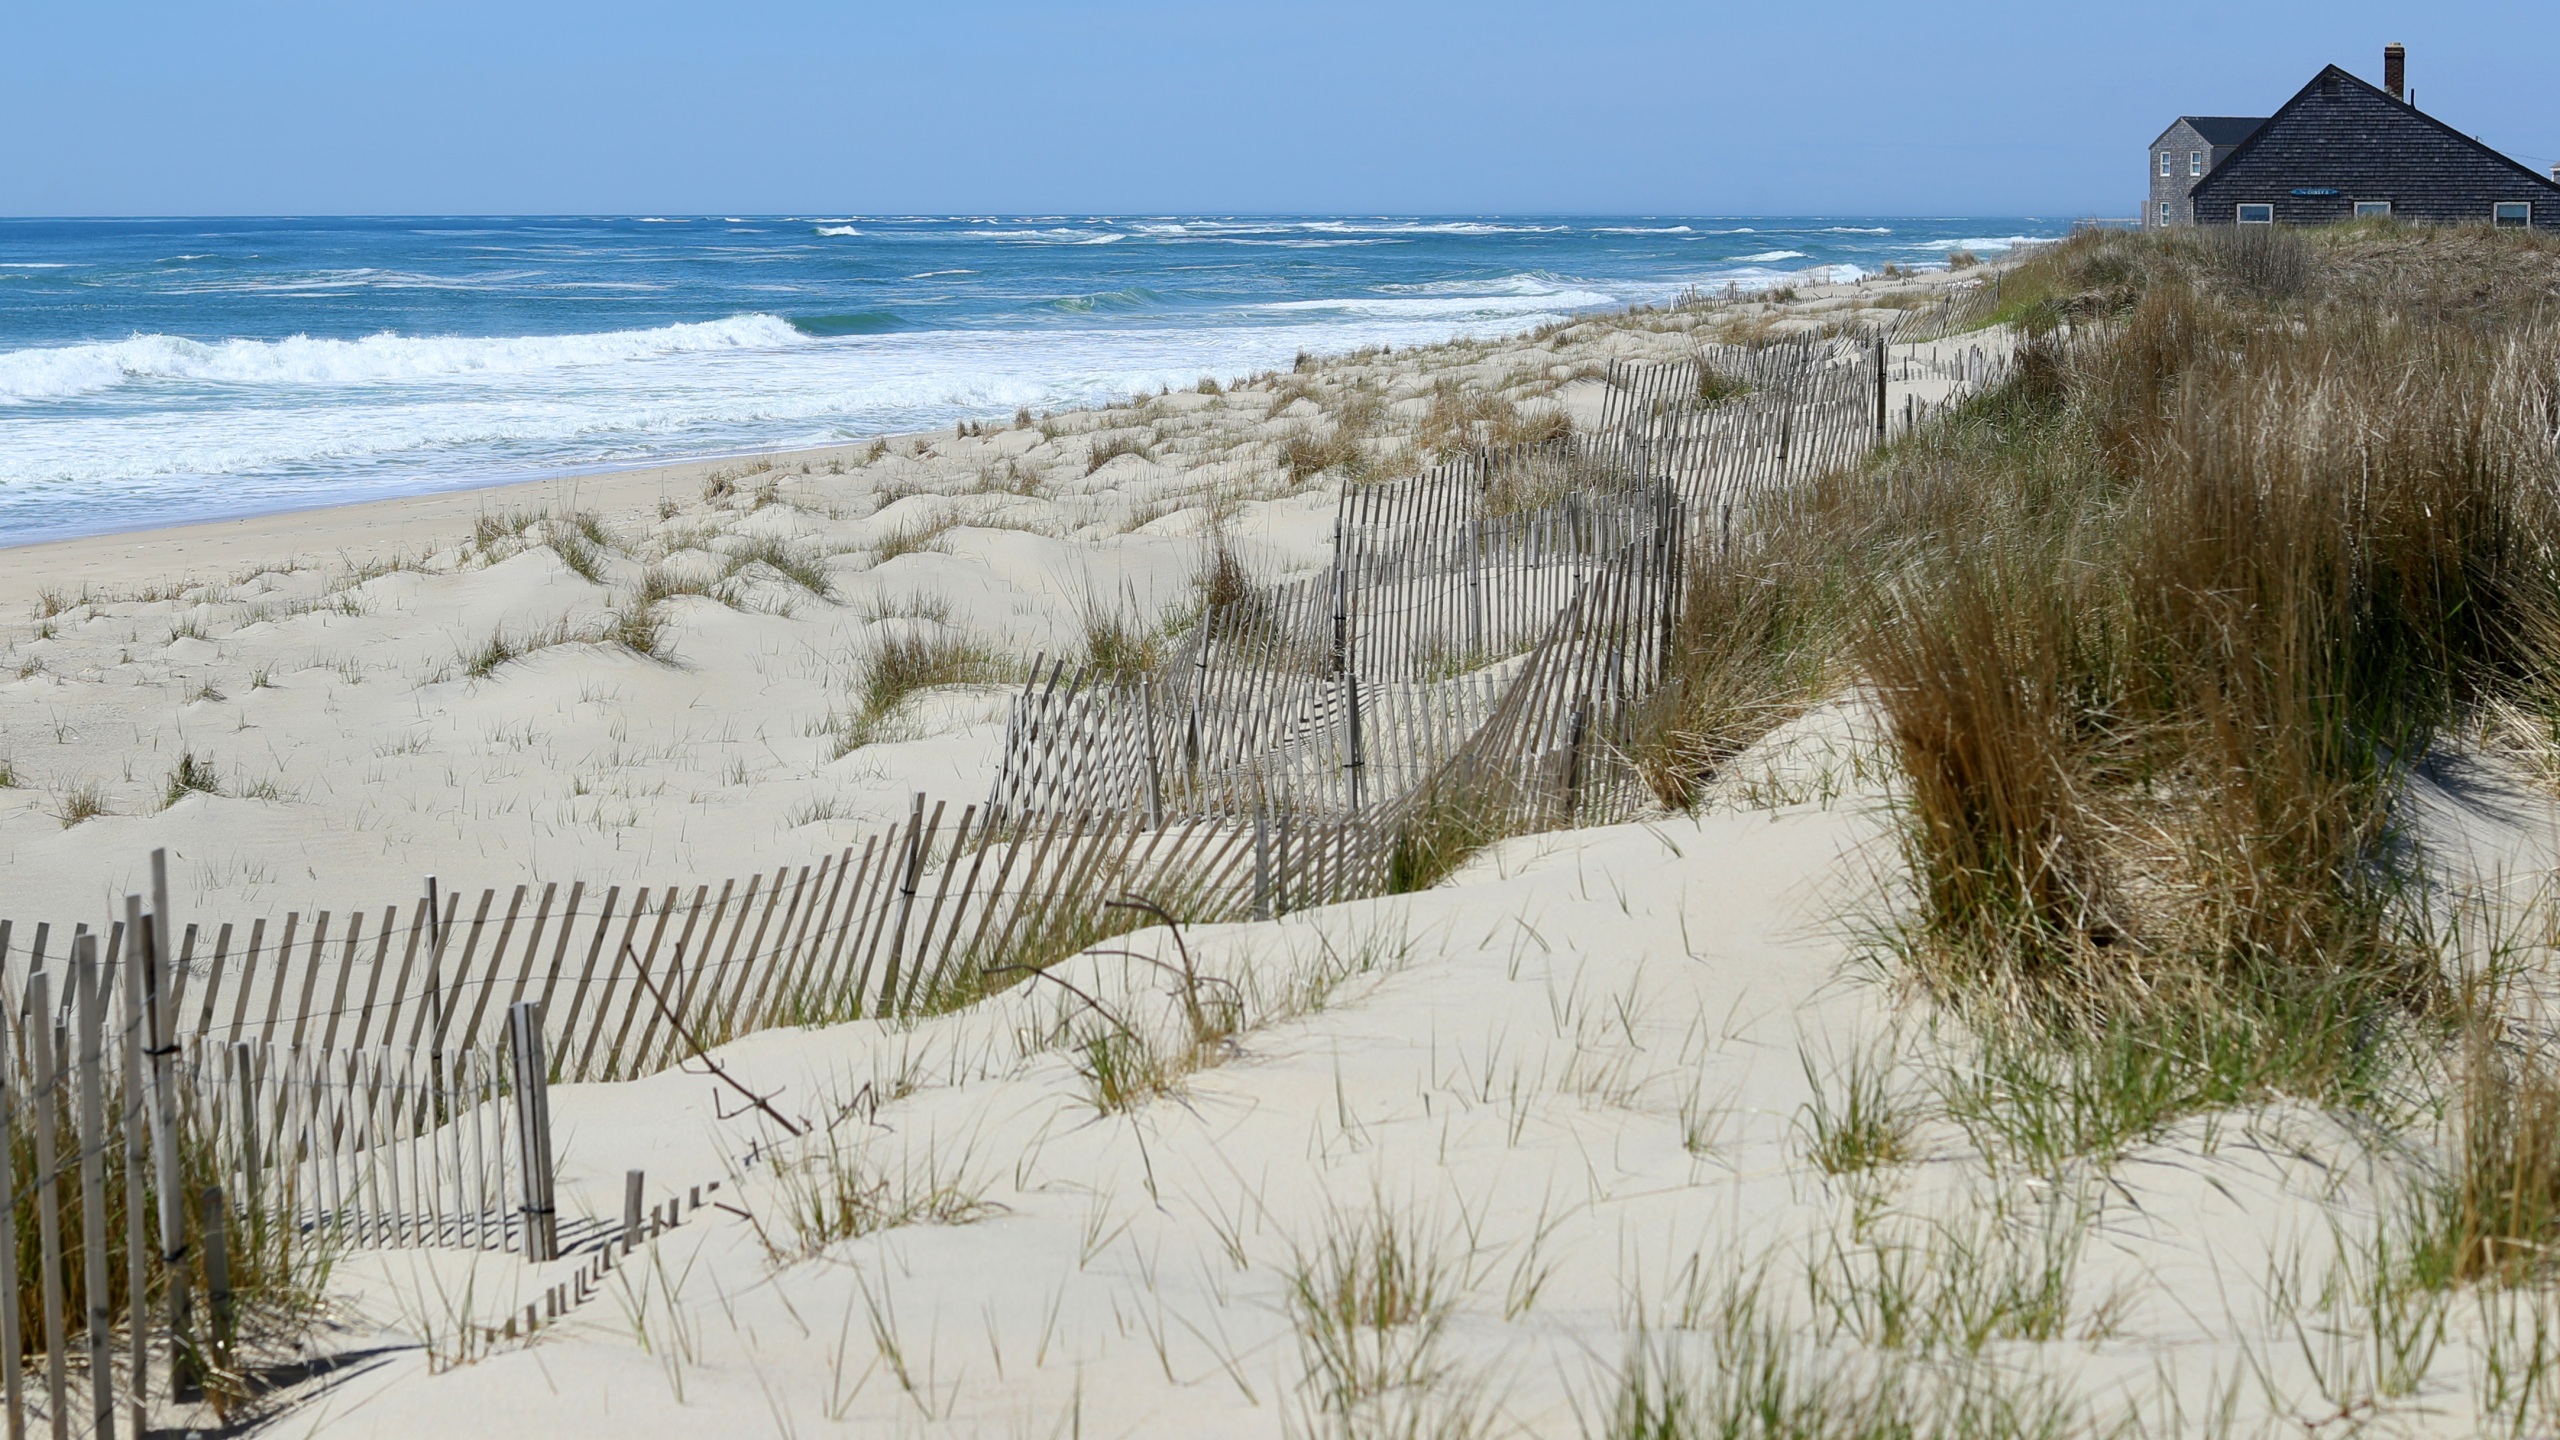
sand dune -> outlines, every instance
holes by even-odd
[[[235,915],[383,904],[413,896],[429,872],[452,888],[546,880],[712,880],[814,855],[905,809],[911,791],[974,799],[990,781],[1006,687],[1036,655],[1081,656],[1088,616],[1155,626],[1187,605],[1213,527],[1258,574],[1281,580],[1323,565],[1341,470],[1292,468],[1290,442],[1333,437],[1352,414],[1364,464],[1408,465],[1459,416],[1478,433],[1560,412],[1595,421],[1606,362],[1685,355],[1699,314],[1596,318],[1544,336],[1316,361],[1303,370],[992,430],[621,472],[15,549],[0,577],[0,818],[0,917],[70,923],[120,902],[150,846],[173,848],[192,903]],[[988,654],[983,683],[935,690],[900,712],[895,737],[842,755],[836,740],[871,646],[887,635],[963,638]],[[1945,277],[1806,289],[1794,304],[1720,311],[1707,322],[1753,333],[1899,312],[1860,308],[1925,292]],[[662,627],[656,658],[601,639],[652,580],[682,593],[648,607]],[[172,790],[184,756],[213,789]]]

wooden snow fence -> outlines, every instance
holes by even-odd
[[[1298,581],[1236,605],[1253,623],[1205,623],[1195,648],[1135,683],[1051,666],[1017,696],[990,805],[1000,816],[1035,817],[1093,804],[1152,827],[1207,815],[1269,827],[1276,815],[1365,826],[1372,851],[1392,858],[1416,796],[1440,803],[1460,781],[1494,797],[1506,824],[1584,823],[1621,814],[1636,796],[1621,758],[1634,703],[1657,684],[1675,620],[1685,546],[1683,509],[1667,486],[1572,492],[1506,530],[1507,545],[1481,552],[1438,542],[1471,518],[1446,493],[1480,481],[1452,466],[1448,472],[1347,500],[1336,562],[1317,585]],[[1531,616],[1537,629],[1507,657],[1440,675],[1447,651]],[[1506,618],[1484,627],[1473,604],[1477,575],[1493,576],[1486,607]]]
[[[171,1339],[165,1379],[173,1394],[199,1383],[208,1355],[218,1356],[229,1299],[220,1230],[191,1227],[182,1140],[186,1125],[172,1031],[167,937],[165,853],[154,852],[154,908],[128,896],[120,929],[148,938],[119,953],[83,929],[48,968],[35,968],[0,1010],[0,1275],[6,1281],[0,1336],[6,1433],[17,1440],[37,1418],[54,1434],[113,1435],[120,1426],[137,1437],[147,1433],[155,1338]],[[207,1334],[188,1324],[197,1246],[206,1258],[215,1332]],[[220,1199],[208,1194],[206,1214],[221,1216]]]
[[[1411,479],[1347,488],[1338,505],[1334,560],[1317,576],[1256,588],[1213,611],[1167,664],[1140,678],[1040,666],[1014,703],[988,810],[1009,822],[1080,812],[1123,815],[1152,828],[1203,815],[1243,819],[1282,813],[1404,825],[1463,785],[1491,788],[1504,824],[1573,823],[1623,813],[1641,794],[1625,761],[1638,701],[1659,681],[1688,563],[1733,550],[1736,526],[1813,480],[1856,464],[1918,410],[1895,416],[1887,402],[1893,379],[1943,379],[1957,398],[2005,378],[2007,361],[1984,349],[1921,348],[1888,331],[1737,346],[1700,343],[1691,360],[1612,367],[1599,429],[1540,444],[1482,448]]]
[[[1152,828],[1203,815],[1241,821],[1277,815],[1356,821],[1419,789],[1499,711],[1523,675],[1580,673],[1574,665],[1531,661],[1553,646],[1595,643],[1575,624],[1560,624],[1603,575],[1630,569],[1665,632],[1675,611],[1683,518],[1677,495],[1624,467],[1621,445],[1591,446],[1569,437],[1545,444],[1484,447],[1415,478],[1347,489],[1338,505],[1333,559],[1319,575],[1253,589],[1214,608],[1166,663],[1139,678],[1039,666],[1013,705],[988,808],[1009,822],[1085,811],[1125,815]]]
[[[1362,843],[1351,827],[1308,816],[1292,827],[1279,857],[1265,836],[1259,873],[1251,822],[1199,814],[1154,830],[1121,813],[1083,812],[991,827],[981,805],[955,807],[916,796],[907,818],[819,860],[709,886],[522,885],[368,911],[322,912],[182,931],[173,1000],[178,1042],[217,1056],[252,1050],[260,1075],[305,1064],[409,1071],[501,1047],[508,1009],[530,1002],[540,1014],[553,1082],[616,1080],[660,1071],[704,1047],[764,1028],[934,1010],[976,993],[991,974],[1114,927],[1106,900],[1141,892],[1187,921],[1246,918],[1279,886],[1286,904],[1313,904],[1364,892]],[[0,975],[13,1012],[24,1005],[29,979],[61,964],[50,925],[21,941],[12,922],[0,921]],[[121,921],[101,938],[110,964],[126,942]]]

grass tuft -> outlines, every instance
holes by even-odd
[[[806,1143],[799,1155],[777,1152],[768,1164],[772,1198],[749,1217],[760,1242],[777,1265],[805,1260],[832,1244],[906,1226],[967,1224],[996,1214],[1000,1207],[986,1199],[986,1184],[970,1175],[967,1153],[952,1157],[930,1143],[912,1150],[894,1167],[879,1166],[866,1151],[852,1146],[832,1127]]]
[[[884,563],[904,555],[920,553],[948,553],[941,537],[958,523],[954,519],[942,518],[908,525],[888,533],[874,544],[875,563]]]
[[[1127,456],[1150,460],[1154,457],[1151,447],[1144,438],[1124,433],[1116,433],[1106,437],[1093,439],[1089,444],[1085,473],[1090,476],[1114,460]]]
[[[864,659],[862,675],[850,709],[831,718],[827,729],[834,738],[836,759],[866,745],[903,737],[897,721],[916,695],[939,686],[984,683],[998,678],[1001,670],[993,655],[966,637],[938,626],[886,635],[875,641]]]
[[[1807,1053],[1799,1056],[1812,1094],[1800,1117],[1808,1138],[1807,1155],[1828,1175],[1849,1175],[1879,1167],[1901,1164],[1913,1158],[1913,1134],[1916,1118],[1893,1088],[1891,1063],[1885,1051],[1872,1054],[1853,1053],[1839,1069],[1837,1093]]]
[[[210,758],[200,759],[191,751],[184,751],[167,779],[162,808],[171,807],[190,793],[217,795],[223,794],[217,773]]]
[[[1333,1214],[1319,1240],[1292,1255],[1288,1270],[1288,1305],[1300,1345],[1307,1386],[1325,1411],[1354,1419],[1385,1398],[1430,1389],[1443,1371],[1437,1348],[1455,1306],[1460,1283],[1459,1266],[1442,1253],[1435,1236],[1418,1217],[1394,1210],[1381,1198],[1365,1211]]]
[[[88,820],[109,814],[101,786],[96,782],[84,782],[62,793],[55,813],[63,829],[72,828]]]
[[[776,537],[766,536],[742,539],[726,552],[733,566],[739,568],[761,564],[812,595],[824,599],[832,595],[833,583],[821,554]]]

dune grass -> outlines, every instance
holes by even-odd
[[[934,520],[918,522],[889,532],[881,537],[873,546],[875,563],[883,564],[905,555],[921,553],[945,553],[946,549],[942,536],[959,524],[955,518],[946,517]]]
[[[223,793],[219,777],[210,758],[200,759],[192,750],[183,752],[167,779],[163,800],[163,808],[174,805],[191,793],[218,795]]]
[[[2392,312],[2353,294],[2308,300],[2303,253],[2247,244],[2153,248],[2115,326],[2080,340],[2031,346],[2017,382],[1885,479],[1927,491],[1935,475],[1960,475],[1980,500],[1941,494],[1941,507],[1970,509],[1876,598],[1849,647],[1880,700],[1910,791],[1903,835],[1920,906],[1908,958],[1931,989],[2067,1022],[2157,1002],[2256,1006],[2264,1019],[2350,1030],[2388,1014],[2429,1015],[2448,1000],[2433,952],[2408,934],[2403,899],[2418,880],[2395,810],[2408,769],[2489,697],[2532,703],[2560,598],[2544,383],[2510,346],[2549,353],[2554,334],[2483,335],[2466,316]],[[2110,278],[2130,263],[2111,246],[2088,243],[2054,263]]]
[[[965,1149],[955,1154],[929,1143],[884,1165],[833,1126],[802,1142],[796,1150],[777,1149],[767,1162],[766,1201],[750,1212],[750,1223],[771,1261],[780,1266],[815,1256],[830,1244],[904,1226],[923,1224],[962,1225],[988,1217],[1001,1209],[986,1199],[988,1183],[976,1174]]]
[[[1151,446],[1146,436],[1122,432],[1096,437],[1089,442],[1085,473],[1090,476],[1115,460],[1124,457],[1134,457],[1144,460],[1153,458]]]
[[[68,829],[92,819],[110,814],[102,786],[95,781],[74,785],[60,794],[56,815],[62,827]]]
[[[831,598],[834,583],[825,566],[824,556],[810,547],[795,544],[774,535],[740,538],[725,551],[734,573],[754,565],[763,565],[791,583],[820,599]]]
[[[848,707],[832,716],[827,725],[838,758],[864,746],[904,736],[898,721],[911,700],[924,691],[941,686],[986,683],[1001,678],[1004,669],[993,654],[968,637],[945,626],[929,624],[902,628],[874,639],[863,658],[861,674]]]
[[[1948,1114],[1987,1148],[2041,1171],[2118,1153],[2186,1115],[2286,1094],[2396,1120],[2480,1003],[2457,992],[2401,797],[2418,764],[2494,720],[2504,748],[2534,762],[2560,733],[2550,675],[2560,647],[2560,451],[2547,418],[2560,403],[2560,329],[2534,318],[2533,286],[2560,280],[2560,245],[2535,237],[2353,230],[2327,234],[2084,235],[2006,273],[1993,316],[2030,333],[2010,380],[1850,471],[1738,508],[1730,530],[1699,548],[1671,661],[1630,756],[1666,804],[1688,804],[1732,756],[1819,696],[1853,688],[1875,708],[1898,779],[1894,816],[1910,894],[1878,947],[1894,976],[1962,1020],[1981,1053],[1942,1093]],[[2540,1113],[2531,1076],[2508,1061],[2454,1067],[2509,1086],[2454,1107],[2482,1117]],[[2521,1199],[2482,1233],[2540,1228]]]

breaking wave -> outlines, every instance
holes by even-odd
[[[167,334],[138,334],[121,341],[0,352],[0,403],[69,398],[157,381],[264,387],[327,387],[488,375],[514,375],[688,352],[760,349],[809,343],[806,335],[783,318],[751,313],[716,321],[590,334],[505,337],[412,337],[387,332],[350,340],[295,336],[277,340],[235,339],[209,343]]]

